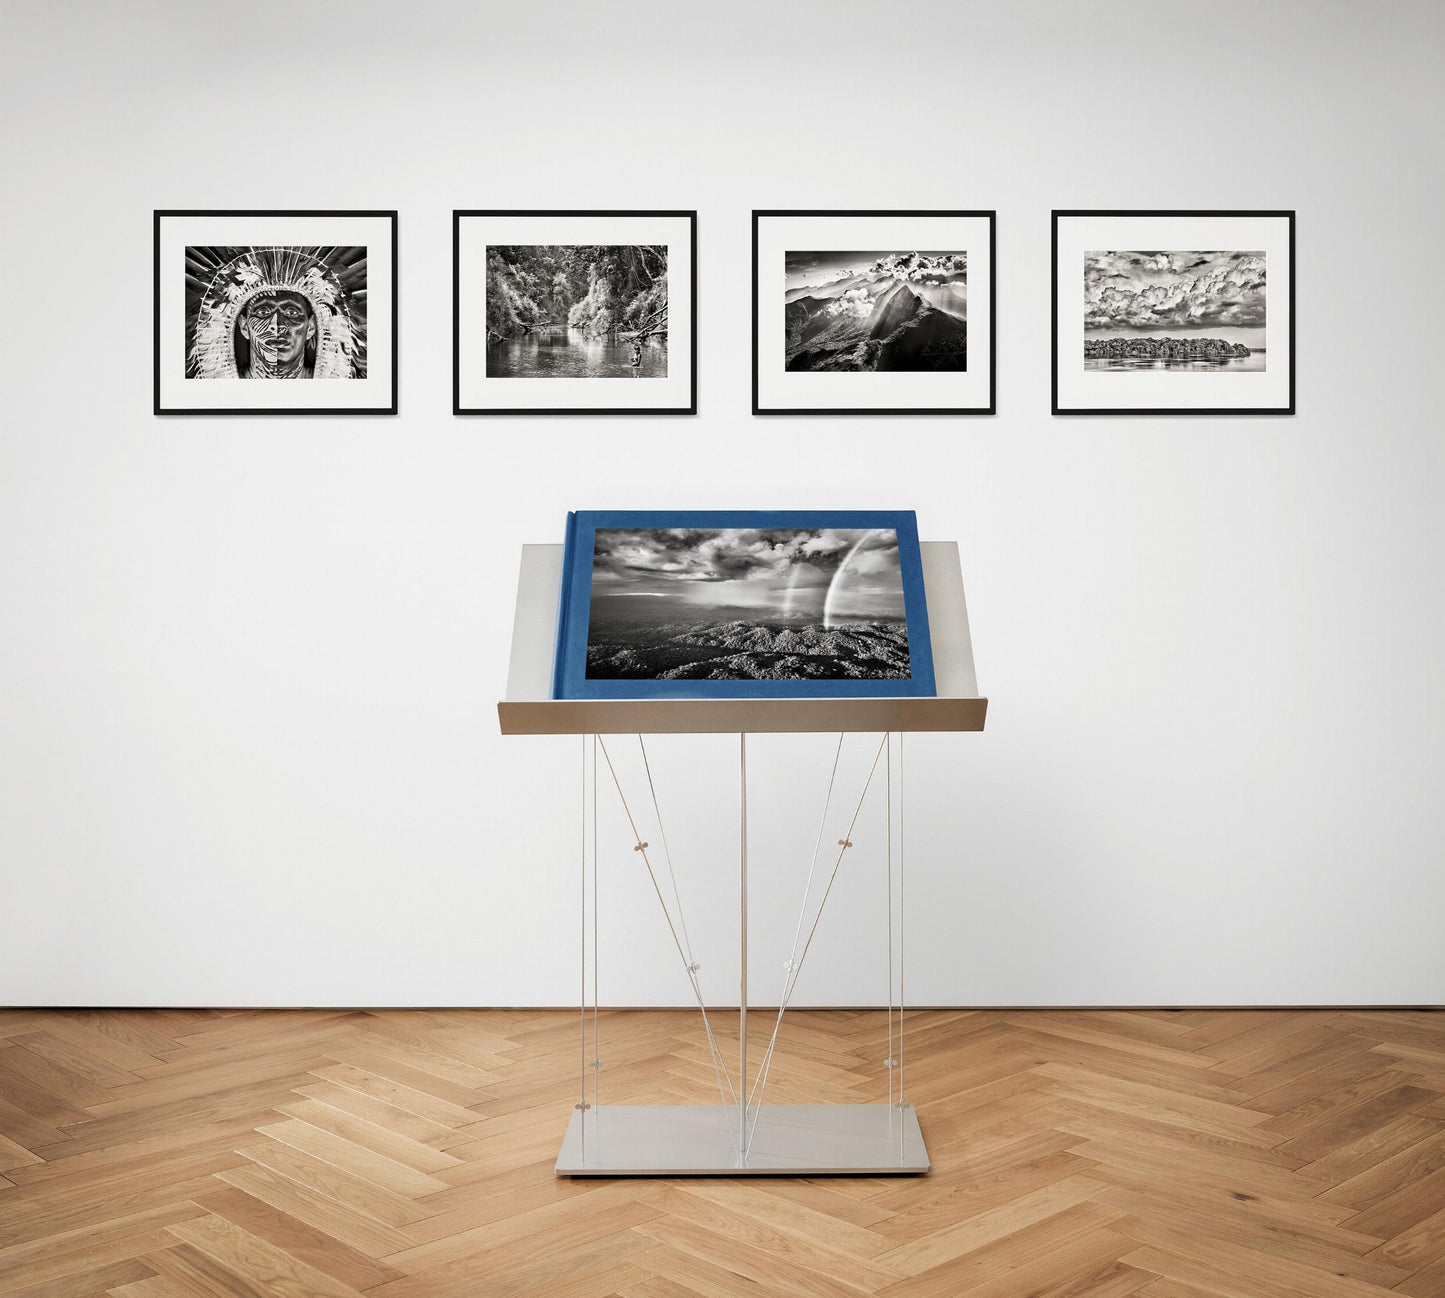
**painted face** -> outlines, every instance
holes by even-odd
[[[290,291],[277,291],[256,296],[246,306],[239,328],[249,342],[260,368],[268,370],[286,370],[300,365],[306,346],[316,335],[315,319],[309,303],[303,295]]]

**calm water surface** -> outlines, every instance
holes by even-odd
[[[1151,357],[1117,358],[1084,358],[1084,371],[1145,371],[1260,372],[1265,370],[1265,349],[1255,349],[1246,357],[1233,357],[1217,360],[1199,358],[1171,359]]]
[[[647,378],[667,376],[667,346],[665,338],[654,336],[643,343],[641,365],[632,365],[633,344],[613,338],[591,336],[570,327],[539,332],[517,338],[494,341],[487,348],[487,377],[612,377]]]

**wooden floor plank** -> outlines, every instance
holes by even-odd
[[[1157,1191],[1152,1194],[1132,1189],[1116,1188],[1100,1196],[1100,1200],[1131,1215],[1160,1225],[1194,1233],[1200,1240],[1214,1240],[1229,1245],[1248,1238],[1251,1248],[1268,1255],[1387,1289],[1407,1278],[1409,1272],[1379,1257],[1368,1255],[1371,1239],[1335,1235],[1269,1212],[1252,1212],[1253,1204],[1237,1204],[1238,1211],[1230,1213],[1207,1196],[1192,1196],[1182,1191],[1169,1197]]]
[[[110,1092],[107,1087],[51,1058],[38,1054],[22,1044],[13,1041],[8,1047],[0,1050],[0,1067],[12,1077],[18,1075],[30,1083],[43,1088],[75,1109],[84,1110],[85,1106],[103,1102],[109,1098]]]
[[[257,1165],[275,1172],[321,1196],[381,1223],[398,1227],[426,1216],[410,1198],[394,1192],[285,1143],[271,1140],[250,1150],[250,1159]]]
[[[1154,1280],[1141,1290],[1137,1291],[1141,1298],[1221,1298],[1221,1291],[1217,1289],[1205,1289],[1166,1278],[1160,1278]]]
[[[7,1172],[24,1167],[43,1164],[44,1160],[12,1139],[0,1134],[0,1172]]]
[[[438,1010],[0,1011],[0,1298],[198,1298],[432,1298],[439,1294],[564,1298],[851,1298],[882,1293],[894,1298],[1356,1298],[1387,1293],[1445,1298],[1445,1015],[1425,1012],[1060,1010],[910,1011],[907,1084],[934,1161],[929,1177],[629,1180],[555,1178],[551,1167],[576,1097],[576,1012]],[[790,1012],[780,1033],[769,1100],[850,1103],[887,1099],[886,1016],[870,1011]],[[602,1103],[716,1102],[711,1060],[694,1015],[604,1011]],[[718,1016],[725,1050],[736,1052],[735,1018]],[[755,1046],[760,1058],[773,1020],[759,1011]]]
[[[715,1263],[695,1254],[667,1244],[658,1244],[653,1250],[639,1256],[666,1287],[661,1290],[663,1298],[795,1298],[791,1290],[741,1273],[725,1263]],[[647,1293],[645,1298],[653,1298],[653,1293]]]
[[[95,1030],[85,1012],[53,1011],[45,1016],[42,1026],[34,1033],[11,1037],[12,1042],[26,1045],[35,1052],[93,1078],[99,1085],[110,1086],[136,1080],[135,1070],[157,1062],[155,1057],[114,1037]]]
[[[410,1246],[411,1240],[395,1228],[267,1167],[252,1166],[218,1174],[217,1180],[238,1189],[373,1258],[378,1258]]]
[[[196,1298],[272,1298],[265,1288],[237,1275],[210,1255],[183,1243],[174,1243],[173,1247],[147,1255],[145,1261],[159,1273],[174,1282]]]
[[[102,1224],[67,1230],[60,1229],[0,1250],[0,1295],[15,1288],[83,1268],[139,1256],[165,1244],[169,1238],[163,1234],[164,1226],[200,1214],[205,1211],[189,1200],[133,1214],[121,1214]]]
[[[356,1090],[323,1081],[314,1081],[294,1088],[296,1096],[321,1103],[403,1136],[408,1139],[436,1147],[456,1130],[448,1124],[431,1120]]]
[[[11,1291],[10,1298],[89,1298],[115,1288],[152,1278],[157,1274],[152,1268],[137,1259],[128,1259]]]
[[[1434,1264],[1424,1267],[1416,1271],[1406,1280],[1395,1286],[1394,1292],[1406,1295],[1410,1298],[1445,1298],[1445,1259]]]
[[[462,1160],[385,1127],[356,1116],[348,1111],[308,1099],[280,1106],[282,1112],[315,1128],[420,1172],[431,1173],[462,1165]]]
[[[453,1253],[438,1263],[368,1292],[376,1298],[430,1298],[437,1293],[466,1292],[466,1287],[499,1277],[503,1278],[551,1253],[570,1255],[579,1266],[590,1248],[592,1256],[614,1260],[648,1250],[649,1243],[632,1229],[652,1223],[659,1215],[629,1195],[580,1220],[562,1220],[542,1230],[514,1234],[481,1247]],[[400,1254],[387,1260],[408,1272],[415,1261]]]
[[[1376,1255],[1393,1264],[1413,1270],[1426,1268],[1445,1260],[1445,1204],[1438,1210],[1414,1223],[1398,1235],[1382,1244],[1376,1251]]]
[[[1281,1142],[1277,1147],[1282,1151],[1309,1161],[1318,1160],[1333,1150],[1398,1117],[1420,1108],[1438,1098],[1439,1092],[1411,1085],[1396,1085],[1332,1109],[1324,1120],[1313,1125],[1299,1135]]]
[[[893,1247],[896,1242],[892,1237],[860,1224],[855,1220],[843,1220],[818,1206],[793,1200],[771,1193],[772,1186],[767,1178],[697,1178],[678,1191],[747,1219],[764,1224],[803,1245],[821,1248],[843,1257],[866,1261]],[[649,1196],[643,1201],[657,1207],[656,1201]]]
[[[208,1215],[170,1226],[169,1232],[242,1278],[253,1283],[275,1298],[358,1298],[358,1291],[223,1217]]]
[[[920,1238],[903,1243],[879,1257],[880,1264],[904,1273],[928,1272],[958,1257],[972,1253],[996,1242],[1013,1238],[1038,1223],[1092,1203],[1095,1195],[1103,1192],[1105,1186],[1086,1175],[1076,1174],[972,1215]],[[1103,1213],[1105,1220],[1120,1213]]]
[[[1437,1133],[1406,1148],[1344,1182],[1320,1194],[1322,1200],[1349,1206],[1365,1211],[1391,1213],[1391,1203],[1397,1210],[1410,1200],[1429,1202],[1431,1193],[1442,1196],[1439,1201],[1445,1204],[1445,1133]],[[1390,1223],[1378,1218],[1371,1218],[1386,1227],[1386,1234],[1398,1233],[1391,1225],[1401,1228],[1411,1223],[1396,1211]]]
[[[278,1247],[298,1260],[323,1272],[352,1289],[363,1290],[401,1277],[400,1273],[332,1235],[307,1225],[299,1219],[235,1187],[224,1186],[213,1193],[202,1196],[196,1200],[199,1207]]]
[[[193,1177],[178,1182],[170,1179],[138,1189],[106,1188],[99,1196],[62,1194],[37,1205],[26,1195],[7,1195],[0,1203],[0,1210],[8,1219],[0,1229],[0,1253],[22,1244],[46,1240],[58,1235],[101,1228],[118,1218],[139,1217],[152,1210],[167,1211],[212,1187],[213,1172],[204,1171]],[[213,1166],[222,1170],[245,1163],[243,1158],[235,1157],[216,1160]]]
[[[1336,1274],[1326,1266],[1313,1265],[1292,1257],[1283,1257],[1213,1236],[1204,1237],[1189,1227],[1155,1221],[1132,1215],[1123,1215],[1112,1224],[1114,1229],[1143,1245],[1235,1277],[1237,1283],[1252,1283],[1260,1296],[1277,1293],[1300,1298],[1375,1298],[1389,1290],[1378,1284]],[[1134,1257],[1125,1256],[1126,1263],[1191,1283],[1199,1283],[1189,1275],[1153,1266]]]
[[[1122,1298],[1142,1292],[1149,1285],[1157,1282],[1157,1277],[1116,1260],[1105,1262],[1101,1267],[1064,1280],[1058,1284],[1037,1292],[1034,1298]]]
[[[1445,1123],[1423,1116],[1423,1110],[1417,1110],[1386,1123],[1332,1150],[1319,1159],[1300,1165],[1298,1175],[1321,1183],[1321,1196],[1328,1196],[1328,1191],[1364,1176],[1383,1163],[1420,1142],[1445,1132]]]
[[[396,1082],[385,1075],[349,1064],[335,1064],[315,1071],[317,1077],[441,1124],[449,1128],[468,1124],[477,1120],[478,1114],[425,1091]]]
[[[801,1210],[792,1214],[770,1213],[764,1197],[749,1187],[734,1187],[734,1193],[704,1184],[684,1187],[666,1186],[644,1197],[641,1202],[672,1222],[684,1222],[723,1240],[730,1240],[776,1258],[780,1265],[794,1262],[822,1275],[847,1276],[849,1283],[873,1292],[900,1278],[898,1270],[877,1264],[876,1258],[890,1243],[881,1237],[844,1239],[834,1229],[819,1230],[815,1223],[800,1218]]]
[[[352,1175],[404,1198],[413,1199],[450,1188],[446,1183],[326,1129],[295,1119],[258,1128],[260,1133],[330,1164]]]
[[[738,1238],[719,1234],[708,1228],[667,1214],[659,1214],[654,1220],[637,1228],[640,1233],[669,1248],[735,1274],[745,1280],[797,1298],[857,1298],[877,1291],[861,1283],[854,1283],[847,1272],[817,1271],[803,1263],[784,1260],[775,1253]]]
[[[1107,1228],[1120,1214],[1085,1201],[948,1259],[879,1292],[886,1298],[949,1298],[962,1293],[974,1298],[1006,1298],[1038,1288],[1067,1283],[1101,1266],[1115,1262],[1131,1248],[1129,1241]]]

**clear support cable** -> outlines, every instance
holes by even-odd
[[[635,841],[634,848],[640,855],[652,884],[702,1016],[709,1046],[714,1060],[714,1068],[720,1079],[719,1089],[725,1108],[730,1094],[732,1104],[742,1115],[741,1102],[717,1043],[698,980],[694,961],[690,959],[683,945],[648,854],[649,844],[641,836],[606,744],[599,736],[598,743],[622,805]]]
[[[783,1016],[790,1002],[809,949],[846,852],[853,846],[853,833],[860,813],[885,748],[887,734],[880,741],[843,838],[838,840],[839,849],[801,953],[788,961],[784,992],[773,1031],[757,1081],[749,1094],[743,1115],[746,1134],[744,1153],[749,1150],[756,1127],[756,1111],[761,1105]],[[808,902],[805,894],[804,911]]]
[[[647,781],[655,819],[669,875],[678,918],[686,969],[694,988],[709,1036],[710,1054],[720,1095],[726,1104],[726,1092],[731,1089],[731,1078],[726,1085],[718,1066],[722,1058],[721,1050],[712,1034],[701,991],[700,964],[696,959],[691,944],[662,816],[643,736],[638,734],[637,739]]]

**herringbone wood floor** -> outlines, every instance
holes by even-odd
[[[935,1169],[926,1179],[557,1181],[551,1167],[576,1094],[577,1022],[574,1013],[509,1011],[0,1011],[0,1294],[39,1296],[379,1298],[544,1294],[554,1298],[839,1295],[1035,1298],[1363,1298],[1368,1294],[1445,1295],[1445,1014],[1418,1012],[1157,1011],[1135,1012],[918,1012],[910,1015],[907,1092],[918,1108]],[[696,1018],[679,1012],[613,1012],[602,1015],[603,1102],[712,1102],[712,1070]],[[785,1027],[770,1097],[774,1102],[886,1098],[884,1015],[876,1012],[798,1012]]]

